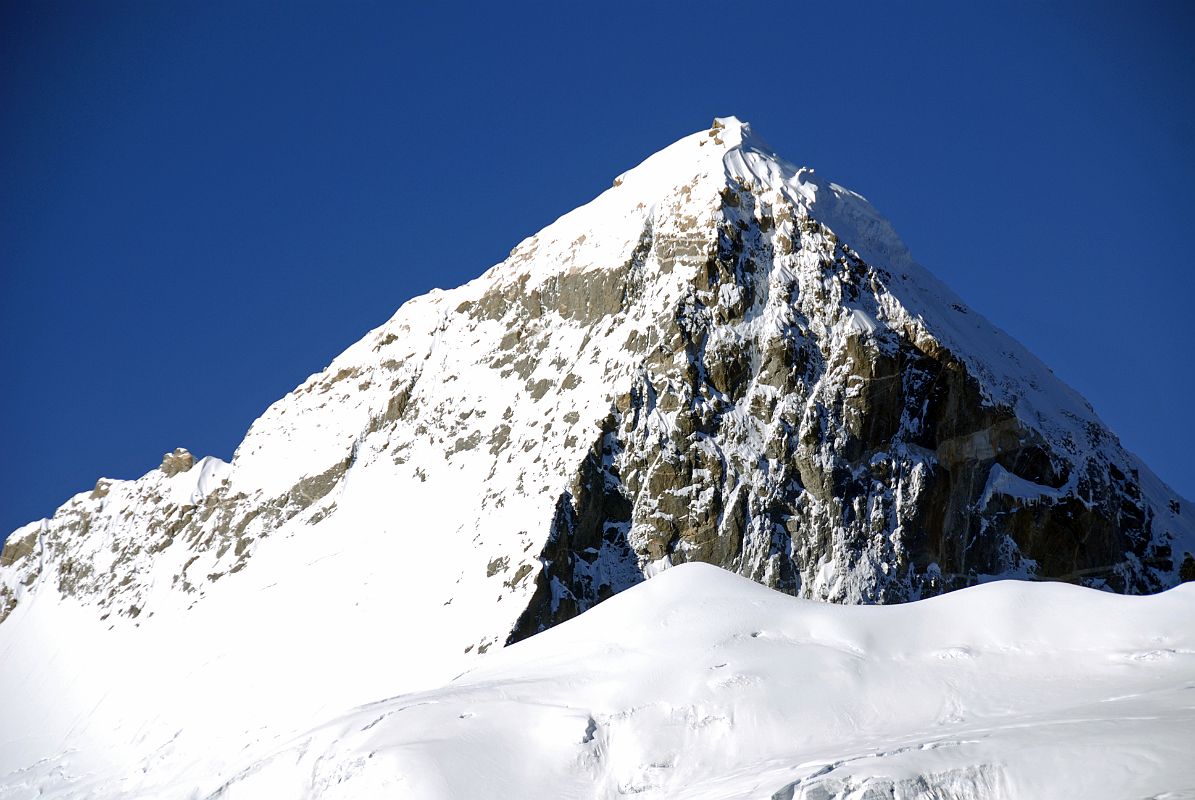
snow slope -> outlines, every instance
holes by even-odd
[[[226,798],[352,798],[379,797],[469,800],[486,797],[619,798],[948,798],[1172,798],[1195,797],[1195,586],[1186,585],[1153,597],[1124,597],[1057,583],[997,582],[902,606],[846,607],[793,599],[706,564],[672,568],[577,618],[505,650],[441,688],[373,703],[333,718],[245,767],[211,796]],[[153,795],[186,798],[205,781],[185,772]]]

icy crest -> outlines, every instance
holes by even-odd
[[[615,264],[635,242],[624,237],[627,230],[636,230],[654,214],[659,203],[682,189],[699,206],[708,203],[712,212],[715,193],[728,185],[747,185],[777,193],[802,214],[813,217],[855,245],[865,257],[900,267],[912,258],[891,225],[861,195],[816,177],[812,168],[799,167],[779,156],[748,123],[733,116],[716,118],[709,129],[692,134],[659,151],[614,180],[614,186],[589,203],[575,209],[517,247],[512,255],[540,252],[540,265],[578,263]],[[519,267],[508,260],[494,269],[509,274]],[[567,257],[560,259],[561,248],[568,248]]]

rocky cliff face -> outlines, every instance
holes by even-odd
[[[541,629],[602,599],[610,588],[588,578],[596,547],[625,540],[641,571],[685,561],[711,562],[788,593],[836,602],[885,603],[911,600],[1002,576],[1071,581],[1127,593],[1153,593],[1174,584],[1192,567],[1189,505],[1167,490],[1123,449],[1090,408],[1029,353],[985,321],[913,263],[890,229],[861,198],[783,162],[745,128],[721,131],[716,122],[709,139],[743,138],[725,158],[726,173],[708,214],[683,224],[680,240],[647,225],[642,240],[650,275],[679,269],[684,285],[673,304],[657,308],[623,346],[638,357],[636,371],[615,395],[601,434],[554,517],[538,594],[513,639]],[[637,298],[645,290],[634,277],[621,288]]]
[[[1191,508],[1123,449],[1086,403],[1024,349],[981,317],[913,262],[895,234],[864,199],[783,160],[733,117],[680,141],[616,180],[613,189],[517,246],[508,259],[465,287],[419,298],[271,408],[254,424],[230,464],[177,452],[139,481],[102,481],[46,519],[13,533],[0,560],[0,620],[40,593],[72,598],[108,624],[131,624],[153,613],[182,614],[229,581],[302,587],[305,577],[256,570],[270,538],[291,542],[280,550],[301,559],[340,539],[359,555],[337,575],[348,586],[385,582],[385,596],[450,627],[452,647],[472,653],[540,631],[675,563],[708,561],[794,595],[847,603],[890,603],[932,595],[998,575],[1071,581],[1132,593],[1156,592],[1194,571]]]

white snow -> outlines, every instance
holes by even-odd
[[[1063,495],[1062,490],[1029,481],[1010,472],[999,464],[993,464],[990,470],[987,482],[979,503],[981,507],[986,506],[993,496],[1001,495],[1028,502],[1038,501],[1044,498],[1057,498]]]
[[[846,329],[850,332],[871,334],[881,329],[881,325],[869,314],[864,309],[851,309],[847,319]]]
[[[686,564],[669,569],[574,620],[505,650],[440,688],[393,698],[337,714],[266,753],[245,759],[221,788],[221,798],[357,798],[379,796],[461,800],[488,797],[615,798],[700,798],[1025,797],[1142,798],[1195,789],[1195,624],[1195,585],[1147,598],[1117,596],[1068,585],[1004,581],[898,607],[843,607],[790,598],[708,565]],[[177,754],[138,791],[179,799],[214,786]]]

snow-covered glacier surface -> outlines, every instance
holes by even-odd
[[[1195,795],[1195,586],[1187,585],[1150,597],[1126,597],[1063,584],[1002,581],[900,606],[843,607],[792,598],[710,565],[686,564],[671,569],[556,628],[503,650],[444,686],[330,714],[312,728],[283,740],[244,741],[241,760],[214,766],[202,748],[167,746],[128,772],[46,784],[60,764],[46,763],[7,779],[7,796],[19,796],[22,778],[41,785],[46,797],[401,798],[472,800],[476,798],[844,798],[1177,798]]]

